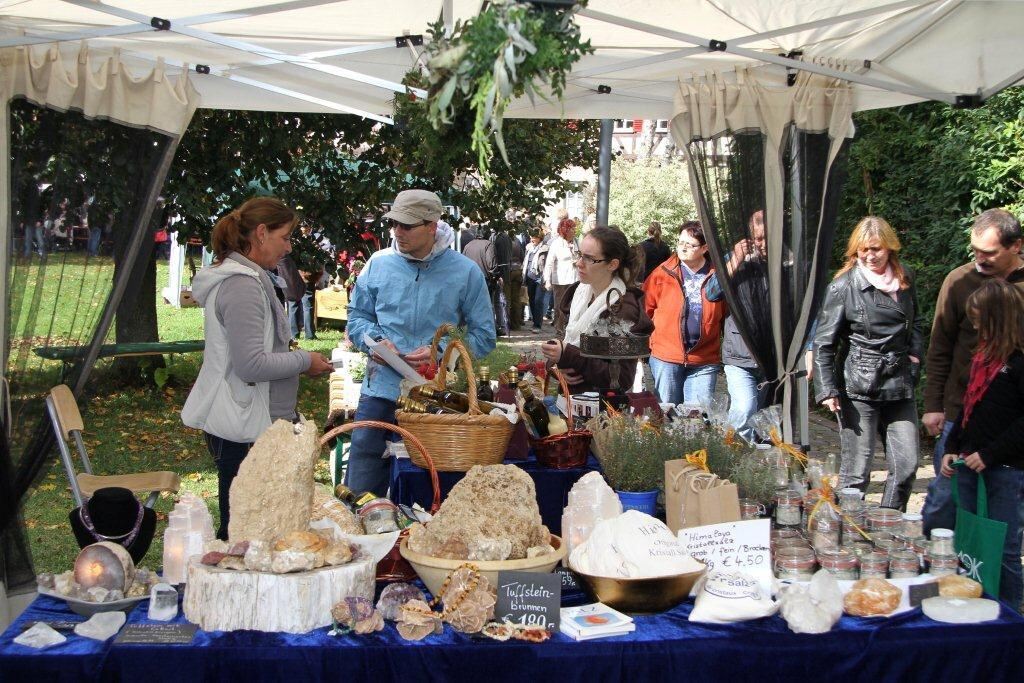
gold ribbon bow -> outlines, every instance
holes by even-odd
[[[806,455],[793,445],[782,440],[776,428],[772,428],[769,433],[769,438],[773,445],[778,448],[798,462],[803,466],[806,466],[808,460]]]
[[[711,472],[707,464],[707,453],[706,449],[700,449],[685,455],[686,462],[699,468],[706,472]]]

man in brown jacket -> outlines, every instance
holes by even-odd
[[[958,267],[948,274],[939,292],[926,362],[927,380],[924,392],[924,414],[921,421],[930,435],[938,436],[934,454],[935,477],[929,486],[923,511],[925,534],[934,528],[955,528],[955,507],[951,499],[951,480],[939,474],[946,439],[961,410],[973,353],[977,342],[977,333],[967,317],[965,309],[967,298],[990,277],[1002,278],[1024,289],[1024,263],[1021,259],[1022,235],[1020,223],[1013,215],[1003,209],[989,209],[975,218],[970,237],[975,262]]]

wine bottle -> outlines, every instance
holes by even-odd
[[[335,489],[335,496],[352,510],[356,510],[369,502],[378,498],[376,494],[367,491],[363,492],[356,492],[344,484],[338,484]]]
[[[514,366],[508,369],[507,374],[507,380],[505,384],[500,385],[495,395],[495,400],[500,403],[516,405],[516,393],[518,382],[518,372]]]
[[[519,388],[524,399],[523,410],[530,419],[540,438],[548,436],[549,415],[547,409],[543,403],[535,394],[527,381],[521,380],[519,383]]]
[[[459,414],[460,411],[441,405],[433,401],[419,401],[405,397],[399,397],[397,404],[399,408],[406,412],[414,413],[435,414]]]
[[[477,389],[477,396],[479,402],[494,402],[494,393],[490,384],[490,374],[489,367],[485,366],[481,366],[478,373],[479,377]]]
[[[542,400],[549,414],[548,431],[549,435],[555,435],[564,433],[568,431],[568,425],[565,419],[561,415],[558,409],[555,397],[549,396]]]
[[[418,393],[418,397],[412,398],[427,404],[435,403],[458,413],[466,413],[469,409],[469,397],[465,394],[451,390],[443,391],[428,387],[422,387]],[[478,407],[483,414],[489,414],[496,406],[486,401],[478,400]]]

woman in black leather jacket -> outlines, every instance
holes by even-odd
[[[846,252],[847,261],[828,288],[818,319],[814,343],[816,400],[834,412],[842,411],[842,459],[839,486],[867,489],[877,435],[885,451],[888,474],[881,505],[905,510],[918,464],[918,424],[914,390],[919,374],[923,339],[917,299],[911,273],[899,261],[900,242],[891,226],[883,219],[869,216],[860,221],[851,235]]]

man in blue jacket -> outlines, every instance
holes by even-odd
[[[437,327],[446,322],[467,328],[466,343],[474,357],[483,357],[495,348],[496,337],[493,313],[483,275],[475,263],[450,247],[454,238],[451,227],[437,224],[442,214],[442,204],[437,195],[426,190],[407,190],[399,193],[391,209],[384,217],[389,220],[395,239],[395,246],[373,254],[357,279],[348,311],[347,333],[352,343],[361,350],[368,351],[363,339],[364,333],[399,354],[414,368],[430,362],[430,342]],[[346,482],[354,491],[370,491],[381,496],[386,495],[388,486],[388,462],[382,459],[387,433],[378,429],[359,429],[353,432]],[[370,358],[354,420],[376,420],[394,423],[400,376],[388,366]]]

